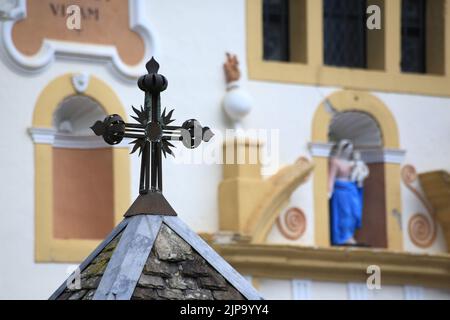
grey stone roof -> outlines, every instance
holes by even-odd
[[[121,233],[119,233],[92,261],[84,270],[80,271],[80,285],[76,286],[75,282],[69,287],[65,286],[63,293],[56,298],[59,300],[92,300],[92,299],[113,253],[120,239]]]
[[[80,266],[79,271],[80,285],[71,285],[76,277],[76,273],[72,274],[49,299],[64,299],[81,300],[97,299],[122,300],[126,299],[151,300],[171,299],[184,300],[223,300],[262,299],[257,291],[236,271],[193,231],[176,216],[138,215],[124,219],[84,262]]]

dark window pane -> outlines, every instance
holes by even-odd
[[[263,17],[264,59],[268,60],[289,61],[289,15],[288,0],[263,0]]]
[[[324,63],[328,65],[361,68],[366,68],[366,0],[324,0]]]
[[[402,39],[402,57],[401,68],[403,72],[409,72],[424,73],[426,72],[425,59],[426,27],[425,14],[426,5],[425,0],[402,0],[402,25],[401,29]]]

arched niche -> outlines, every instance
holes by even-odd
[[[355,238],[358,243],[374,248],[387,248],[387,241],[386,215],[385,211],[386,205],[385,193],[386,195],[385,170],[384,172],[385,161],[383,155],[383,138],[380,126],[374,117],[367,113],[362,111],[345,111],[334,113],[331,119],[328,131],[328,141],[335,144],[344,139],[352,141],[354,147],[354,151],[358,151],[369,169],[370,175],[364,180],[362,226],[355,232]]]
[[[111,148],[98,138],[90,133],[87,125],[94,120],[102,119],[106,114],[118,113],[126,120],[124,108],[114,92],[105,82],[91,75],[82,91],[73,79],[77,75],[65,74],[51,81],[42,91],[35,105],[30,133],[35,144],[35,261],[40,262],[79,262],[94,249],[105,232],[119,222],[130,203],[130,174],[128,148],[123,146]],[[109,221],[88,227],[91,218],[98,219],[98,214],[94,217],[89,217],[89,210],[93,210],[96,206],[90,207],[81,202],[93,201],[98,195],[104,200],[96,200],[103,215],[107,216],[107,211],[111,210]],[[98,180],[98,188],[109,188],[108,192],[96,195],[95,180]],[[90,192],[83,192],[70,199],[70,193],[80,191],[84,187],[88,188]],[[76,221],[75,213],[82,219]],[[84,212],[77,214],[77,209]],[[103,198],[108,193],[107,199]],[[104,207],[105,203],[111,203]]]
[[[386,234],[387,243],[386,248],[393,250],[403,250],[403,240],[400,215],[401,209],[400,178],[400,166],[404,153],[399,147],[399,139],[396,121],[391,113],[381,100],[367,92],[344,90],[333,93],[327,97],[318,107],[314,115],[312,129],[312,140],[310,147],[315,166],[313,175],[314,187],[315,241],[317,245],[326,247],[330,246],[329,216],[329,208],[327,190],[328,166],[328,158],[333,142],[329,140],[337,131],[342,135],[357,137],[358,133],[366,136],[362,140],[360,136],[361,144],[367,148],[368,156],[380,160],[375,162],[382,163],[371,175],[382,175],[384,190],[384,228],[381,232]],[[354,120],[362,121],[362,124],[349,124]],[[333,118],[336,113],[340,115],[341,119]],[[334,109],[330,111],[330,106]]]
[[[101,137],[95,136],[90,128],[95,121],[105,118],[106,114],[104,109],[93,99],[84,95],[76,94],[63,100],[53,114],[53,125],[55,132],[52,150],[53,174],[53,237],[57,239],[72,239],[83,240],[96,239],[100,240],[107,236],[114,226],[113,161],[112,147],[105,143]]]
[[[99,103],[93,99],[87,96],[81,94],[77,94],[66,98],[61,102],[53,114],[53,126],[58,133],[74,136],[95,136],[90,128],[92,124],[93,119],[102,119],[107,115],[105,111]]]

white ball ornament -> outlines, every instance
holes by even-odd
[[[239,87],[239,85],[235,83],[229,83],[228,88],[229,88],[224,97],[223,103],[223,107],[226,113],[232,121],[239,122],[251,111],[253,103],[251,96],[243,89]]]

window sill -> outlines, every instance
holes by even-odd
[[[443,96],[450,96],[450,77],[442,75],[430,74],[397,73],[378,70],[356,69],[342,67],[322,66],[318,66],[289,62],[281,62],[258,60],[248,60],[249,80],[271,81],[312,85],[337,86],[350,89],[377,90],[381,91]]]

